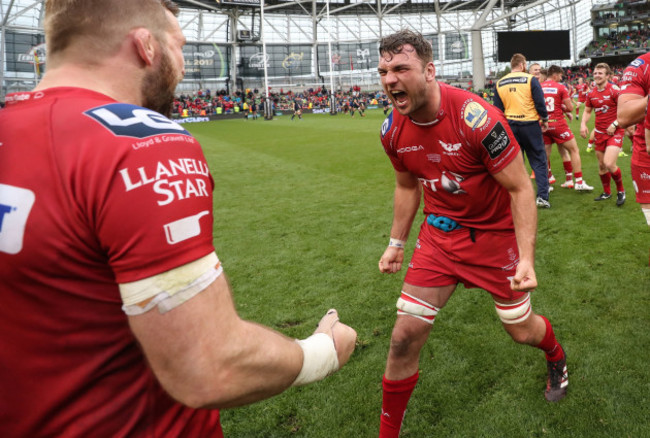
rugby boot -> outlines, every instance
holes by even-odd
[[[611,194],[603,193],[602,194],[598,196],[598,197],[593,200],[595,201],[601,201],[610,199],[612,195]]]
[[[617,194],[617,196],[616,205],[620,207],[621,206],[625,203],[626,199],[626,196],[625,191],[619,191]]]
[[[542,208],[551,208],[551,205],[548,200],[546,200],[540,197],[537,197],[536,202],[537,207]]]
[[[568,375],[566,363],[566,352],[563,358],[555,362],[547,361],[548,376],[545,397],[548,402],[557,402],[566,397],[568,385]]]
[[[576,191],[592,191],[594,187],[590,186],[583,181],[579,183],[576,183],[574,188],[575,188]]]

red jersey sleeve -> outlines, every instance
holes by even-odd
[[[560,94],[559,98],[561,103],[565,102],[563,101],[570,98],[569,92],[566,87],[562,84],[560,84]]]
[[[397,143],[397,137],[399,130],[398,123],[400,118],[396,117],[394,119],[395,112],[391,112],[382,124],[381,129],[380,139],[385,152],[389,158],[395,170],[399,172],[406,172],[408,170],[398,158],[396,147]]]
[[[637,58],[628,65],[625,70],[622,78],[621,87],[621,94],[634,94],[642,96],[646,96],[650,91],[650,52]]]
[[[97,239],[96,243],[106,256],[118,283],[131,282],[164,272],[195,260],[213,251],[212,235],[213,223],[212,203],[213,181],[199,143],[182,127],[153,111],[131,105],[115,103],[87,110],[76,128],[92,134],[82,136],[91,139],[79,146],[79,168],[71,169],[67,176],[78,197],[78,205]]]

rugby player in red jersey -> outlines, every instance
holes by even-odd
[[[633,151],[631,161],[631,174],[635,191],[636,201],[640,206],[649,227],[650,225],[650,139],[647,134],[650,127],[650,120],[647,112],[648,98],[650,91],[650,52],[639,57],[630,63],[625,70],[621,82],[621,93],[619,97],[617,118],[622,126],[636,126],[633,138]],[[645,113],[645,127],[643,125]]]
[[[582,103],[583,106],[586,99],[587,94],[590,90],[589,85],[585,83],[584,78],[580,77],[579,76],[578,81],[579,82],[575,85],[575,89],[577,93],[576,116],[576,120],[579,120],[579,110]]]
[[[539,348],[546,353],[548,376],[545,396],[548,401],[558,401],[566,395],[568,382],[565,355],[548,320],[532,311],[529,295],[537,286],[534,264],[537,217],[534,191],[526,173],[520,148],[502,112],[472,93],[439,83],[436,79],[431,45],[421,34],[405,30],[381,39],[378,70],[384,91],[393,102],[394,110],[382,124],[381,141],[395,171],[394,213],[389,243],[379,262],[379,270],[384,273],[395,273],[401,270],[404,259],[404,246],[424,193],[424,218],[397,304],[397,318],[393,329],[383,382],[383,398],[379,437],[398,437],[408,401],[419,377],[419,354],[432,329],[435,319],[460,282],[469,288],[482,288],[490,293],[504,328],[514,341]]]
[[[251,403],[279,393],[291,386],[321,379],[344,364],[354,349],[355,331],[339,322],[335,311],[327,312],[315,334],[299,342],[239,317],[213,242],[213,181],[199,143],[183,127],[164,116],[171,109],[175,89],[184,74],[183,46],[186,40],[176,18],[178,7],[168,0],[46,0],[44,25],[48,52],[47,72],[34,91],[7,95],[7,107],[0,111],[0,433],[4,437],[223,437],[218,409]]]
[[[550,155],[552,144],[557,143],[559,147],[568,151],[570,155],[570,162],[563,162],[567,178],[561,187],[568,188],[574,188],[579,191],[590,191],[594,188],[584,182],[579,151],[575,138],[564,117],[565,111],[572,114],[572,103],[569,92],[561,82],[564,72],[559,66],[551,65],[547,71],[548,78],[541,84],[545,99],[547,110],[549,114],[549,128],[543,134],[547,155]],[[572,177],[572,172],[575,179],[575,184]]]
[[[625,132],[617,120],[617,105],[620,89],[608,81],[612,71],[607,63],[600,63],[595,66],[593,73],[596,86],[588,93],[581,123],[581,134],[582,138],[588,138],[589,134],[587,124],[591,117],[592,111],[596,114],[594,131],[595,139],[595,150],[599,165],[599,173],[603,188],[603,193],[594,200],[601,201],[611,198],[611,179],[616,183],[617,193],[616,206],[622,206],[626,200],[626,196],[620,168],[616,164],[622,145]]]

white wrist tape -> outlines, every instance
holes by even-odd
[[[405,246],[405,241],[397,239],[395,239],[391,237],[389,240],[389,247],[393,247],[402,248],[402,250]]]
[[[303,350],[303,363],[301,371],[291,386],[299,386],[315,382],[321,380],[337,371],[339,368],[338,356],[334,344],[333,339],[325,333],[317,333],[303,340],[295,340]]]

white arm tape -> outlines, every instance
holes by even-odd
[[[395,247],[404,249],[405,245],[406,242],[402,240],[396,239],[391,237],[389,240],[389,247]]]
[[[206,256],[184,265],[154,276],[133,282],[118,284],[123,303],[123,311],[128,315],[133,316],[145,313],[157,306],[161,314],[165,313],[190,299],[207,288],[213,281],[224,272],[216,253],[212,252]]]
[[[295,340],[303,350],[303,363],[301,371],[291,386],[299,386],[319,381],[339,370],[339,362],[333,339],[325,333],[317,333],[303,340]]]

